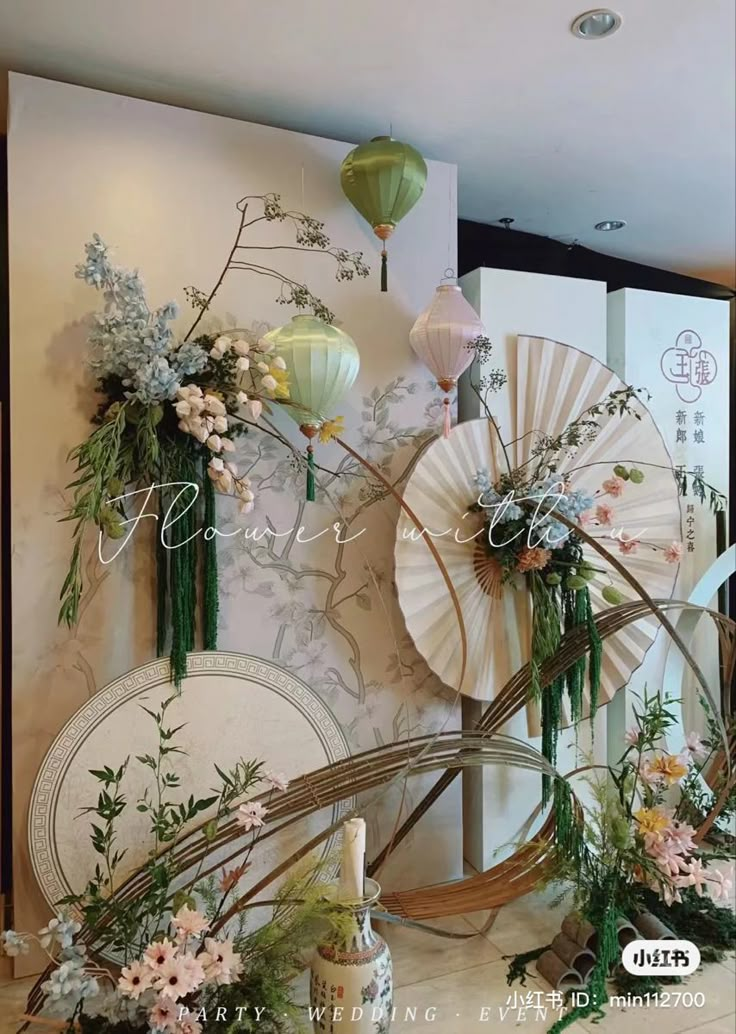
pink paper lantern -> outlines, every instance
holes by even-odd
[[[438,385],[446,394],[444,401],[444,436],[448,437],[451,425],[449,392],[456,386],[457,380],[473,360],[473,352],[470,343],[484,332],[483,324],[456,284],[442,284],[437,287],[429,306],[418,316],[410,332],[410,344],[415,353],[436,377]]]

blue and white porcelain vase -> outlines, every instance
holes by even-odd
[[[349,933],[336,935],[334,939],[317,947],[311,966],[310,997],[311,1012],[315,1034],[388,1034],[391,1019],[393,986],[391,955],[385,940],[373,930],[370,917],[371,909],[380,897],[380,886],[373,880],[365,879],[365,897],[355,904],[345,903],[340,905],[351,913],[351,928]]]

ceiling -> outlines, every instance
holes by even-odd
[[[603,252],[735,285],[736,6],[732,0],[613,0],[624,21],[619,33],[606,40],[580,41],[569,32],[570,23],[592,0],[368,0],[154,0],[0,0],[0,67],[355,142],[387,131],[418,146],[427,157],[455,162],[459,169],[459,209],[461,217],[489,223],[510,215],[517,229],[579,243]],[[595,232],[594,222],[625,218],[628,227],[615,233]]]

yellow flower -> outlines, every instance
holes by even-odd
[[[325,444],[338,435],[342,434],[344,430],[344,417],[339,416],[331,420],[327,420],[321,425],[319,433],[319,439],[321,443]]]
[[[656,808],[649,809],[643,808],[633,814],[638,824],[640,834],[651,833],[657,835],[661,834],[670,824],[671,818],[662,809]]]
[[[660,754],[652,761],[648,764],[648,774],[656,776],[661,776],[669,786],[680,781],[688,773],[688,766],[679,755]]]
[[[270,370],[271,375],[277,383],[273,393],[275,398],[288,399],[290,396],[288,378],[288,371],[271,365]]]

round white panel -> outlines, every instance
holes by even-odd
[[[135,759],[136,755],[157,754],[156,724],[141,706],[154,710],[175,691],[169,680],[169,660],[160,659],[132,671],[98,692],[68,721],[49,750],[36,779],[29,815],[29,842],[34,871],[45,898],[52,907],[63,896],[85,889],[98,859],[89,842],[90,816],[80,815],[81,808],[95,803],[101,785],[88,771],[108,765],[115,768],[131,756],[123,787],[129,805],[118,821],[118,846],[128,850],[121,869],[123,876],[144,862],[151,844],[147,817],[134,807],[153,774]],[[187,753],[176,756],[174,766],[181,779],[181,787],[170,792],[174,800],[211,796],[219,781],[214,764],[227,771],[241,758],[262,760],[266,767],[293,778],[350,756],[347,742],[334,717],[306,684],[268,660],[227,652],[202,652],[188,655],[189,674],[182,684],[181,696],[167,709],[168,726],[186,725],[173,738]],[[353,803],[347,799],[271,838],[253,852],[246,882],[252,884],[325,826],[350,809]],[[329,841],[324,846],[325,855],[332,845]]]

